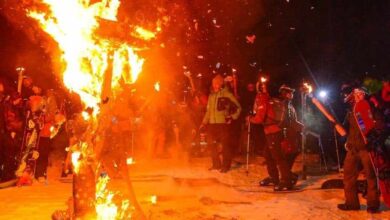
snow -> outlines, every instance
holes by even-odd
[[[0,190],[0,220],[23,219],[29,219],[33,220],[50,219],[53,212],[58,209],[65,210],[67,207],[67,202],[71,194],[71,184],[66,184],[55,181],[50,181],[47,185],[39,183],[35,183],[31,186],[27,187],[15,187],[3,189]]]
[[[363,207],[361,211],[342,212],[337,209],[337,204],[344,202],[343,195],[343,190],[319,190],[321,183],[330,178],[341,177],[337,174],[313,177],[309,176],[307,180],[299,180],[298,185],[304,187],[303,191],[290,193],[273,193],[272,188],[258,187],[258,181],[266,176],[266,170],[261,159],[251,160],[248,176],[246,172],[245,164],[237,165],[230,172],[223,174],[217,171],[208,171],[207,168],[210,164],[210,158],[199,158],[189,160],[184,159],[178,160],[169,159],[147,160],[136,159],[136,163],[132,165],[131,170],[134,189],[138,199],[148,219],[186,219],[193,220],[203,219],[207,220],[238,219],[252,220],[259,219],[313,219],[317,220],[324,219],[389,219],[390,210],[382,205],[382,213],[372,215],[365,211],[365,200],[361,197],[361,202]],[[0,190],[0,219],[50,219],[51,214],[58,209],[66,209],[68,200],[71,195],[71,183],[60,183],[56,178],[56,172],[52,171],[48,184],[35,183],[30,187],[14,187]],[[125,182],[119,178],[113,178],[109,187],[117,191],[125,191]],[[152,204],[151,198],[154,194],[157,198],[156,204]],[[298,162],[295,169],[299,168]]]

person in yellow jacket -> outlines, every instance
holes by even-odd
[[[202,128],[207,125],[208,141],[211,150],[212,166],[209,170],[217,169],[224,173],[230,170],[232,158],[232,151],[231,146],[228,142],[229,131],[232,120],[236,120],[239,116],[241,112],[241,107],[239,103],[232,93],[227,88],[223,88],[224,78],[220,75],[218,75],[212,79],[212,90],[208,98],[207,110],[204,116],[201,127]],[[222,161],[221,163],[220,154],[221,150],[217,149],[219,145],[222,145]]]

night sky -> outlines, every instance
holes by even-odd
[[[194,75],[202,74],[205,78],[209,78],[216,72],[230,74],[232,68],[237,69],[240,81],[244,84],[255,79],[256,73],[260,70],[269,72],[276,88],[283,82],[297,87],[303,79],[313,81],[313,76],[321,87],[337,89],[341,83],[353,79],[362,80],[367,76],[388,78],[389,73],[390,29],[390,1],[370,0],[341,1],[337,0],[318,1],[310,0],[216,0],[172,1],[135,0],[131,1],[123,1],[118,16],[120,21],[140,24],[147,27],[154,23],[160,17],[169,15],[169,21],[156,41],[149,45],[151,49],[143,54],[147,61],[145,65],[145,75],[150,74],[164,75],[176,79],[182,76],[184,71],[189,71]],[[11,1],[3,0],[1,4],[0,25],[0,72],[3,77],[14,78],[16,66],[23,65],[31,76],[45,86],[49,86],[54,78],[52,72],[50,57],[42,41],[31,37],[31,21],[20,15],[21,7],[31,1],[25,0],[19,6],[19,12],[15,12],[9,8],[15,6]]]

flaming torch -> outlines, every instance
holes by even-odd
[[[328,112],[328,111],[323,105],[313,94],[313,88],[309,83],[305,82],[302,87],[301,89],[302,107],[302,120],[303,122],[305,113],[306,105],[306,98],[308,97],[310,98],[312,102],[323,115],[334,125],[335,131],[335,136],[336,138],[336,132],[342,137],[346,136],[346,132],[344,128],[340,125],[332,114]],[[303,178],[305,179],[306,177],[305,156],[304,150],[305,146],[305,135],[303,132],[302,136],[302,140],[303,170]],[[338,164],[339,164],[338,148],[337,144],[337,140],[335,137],[336,149]],[[340,165],[339,166],[339,171],[340,169]]]
[[[312,87],[309,83],[305,82],[304,82],[301,88],[301,105],[302,123],[305,124],[306,107],[307,105],[306,100],[309,93],[310,95],[312,91]],[[307,172],[306,174],[307,169],[306,164],[306,157],[305,148],[306,134],[305,127],[303,127],[302,132],[302,142],[301,140],[302,145],[301,147],[302,153],[302,179],[305,180],[306,180],[307,176]]]
[[[346,131],[345,130],[336,120],[333,116],[333,115],[328,112],[327,110],[319,100],[313,96],[312,91],[313,93],[313,89],[311,85],[307,83],[304,83],[303,87],[303,91],[310,97],[312,102],[321,112],[330,122],[334,124],[336,130],[339,134],[340,136],[344,136],[346,135]]]

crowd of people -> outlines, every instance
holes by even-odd
[[[360,210],[357,186],[357,181],[360,171],[363,171],[367,180],[367,211],[371,213],[379,212],[380,203],[378,189],[378,177],[384,180],[387,170],[380,170],[380,166],[386,167],[390,160],[389,136],[390,132],[390,88],[388,80],[383,80],[381,90],[369,95],[367,89],[359,85],[343,85],[342,91],[345,103],[349,104],[344,125],[348,127],[347,138],[345,145],[347,152],[344,164],[344,177],[345,203],[337,205],[340,210]],[[264,75],[260,75],[257,84],[257,93],[253,107],[253,115],[247,117],[246,123],[261,124],[266,138],[266,143],[263,155],[265,159],[269,176],[260,181],[260,186],[266,186],[273,185],[275,191],[291,190],[297,182],[298,175],[292,172],[292,166],[298,153],[298,138],[304,127],[302,123],[298,121],[296,112],[291,103],[295,90],[285,85],[279,87],[279,96],[274,98],[269,95],[266,84],[268,79]],[[232,155],[232,146],[229,142],[229,129],[231,130],[232,121],[237,119],[241,110],[240,104],[232,93],[223,88],[223,78],[218,75],[212,80],[212,90],[209,96],[207,108],[201,127],[207,125],[210,138],[212,165],[211,169],[219,169],[223,172],[227,172],[230,168]],[[222,145],[222,150],[218,150],[218,143]],[[219,159],[222,155],[222,163]]]
[[[168,89],[158,90],[148,97],[137,96],[125,90],[119,94],[111,108],[110,126],[106,136],[106,156],[111,154],[119,160],[113,166],[118,167],[123,156],[132,156],[137,145],[147,146],[145,155],[152,158],[161,158],[169,156],[178,156],[179,151],[187,151],[192,157],[206,152],[211,156],[211,164],[209,170],[218,170],[223,173],[231,171],[233,158],[238,154],[246,151],[247,145],[255,146],[264,158],[269,176],[264,178],[259,182],[260,186],[274,186],[275,191],[291,190],[297,182],[298,174],[291,172],[294,162],[299,153],[301,136],[305,125],[298,120],[297,112],[292,103],[296,90],[284,84],[280,85],[277,96],[272,97],[268,91],[268,83],[273,83],[268,74],[261,72],[256,82],[248,84],[245,91],[239,96],[237,90],[237,79],[235,75],[225,77],[219,74],[213,76],[209,95],[195,88],[192,78],[188,77],[190,86],[180,98]],[[33,174],[38,181],[44,181],[47,177],[48,157],[53,144],[53,138],[64,123],[70,124],[73,116],[65,114],[63,105],[59,106],[57,98],[53,90],[43,90],[34,84],[30,77],[20,77],[17,89],[13,89],[4,81],[0,81],[0,179],[4,181]],[[361,163],[368,181],[368,210],[374,212],[379,209],[379,203],[375,173],[369,155],[369,148],[368,134],[362,134],[359,122],[355,119],[357,103],[365,102],[366,106],[375,121],[376,131],[382,131],[381,136],[389,134],[389,116],[390,88],[388,80],[384,80],[380,91],[370,95],[361,85],[343,85],[341,92],[345,95],[345,103],[351,104],[345,121],[349,123],[346,145],[348,150],[344,164],[344,179],[346,203],[338,205],[341,210],[361,209],[357,195],[356,182]],[[68,166],[64,166],[63,175],[69,174]],[[246,135],[250,135],[250,143],[246,142]],[[144,137],[134,140],[134,135],[141,136]],[[71,134],[65,137],[71,140]],[[20,180],[19,184],[27,184]]]
[[[51,140],[54,130],[56,130],[55,121],[64,120],[64,118],[59,119],[58,115],[61,109],[57,104],[55,94],[53,90],[48,90],[44,91],[39,87],[35,85],[30,77],[20,76],[18,82],[17,88],[13,88],[12,84],[5,80],[0,80],[0,179],[3,181],[11,180],[17,177],[20,179],[20,184],[27,184],[31,181],[30,177],[26,179],[22,177],[32,173],[36,179],[42,182],[46,179],[49,153],[51,148]]]
[[[247,116],[245,121],[246,127],[252,124],[261,125],[265,134],[266,146],[263,153],[266,163],[269,176],[260,182],[260,186],[267,186],[273,184],[276,191],[291,189],[299,177],[291,171],[295,158],[298,154],[298,140],[299,134],[302,130],[303,124],[298,121],[296,112],[291,102],[293,98],[295,90],[285,85],[280,85],[278,97],[270,97],[267,88],[267,79],[265,75],[260,75],[257,84],[257,94],[253,102],[252,115]],[[230,140],[234,124],[233,121],[238,119],[242,109],[236,97],[230,92],[228,88],[223,88],[223,79],[219,74],[212,80],[212,90],[209,96],[206,112],[202,122],[201,127],[207,127],[207,131],[209,136],[212,161],[212,165],[210,169],[220,169],[221,172],[228,172],[230,168],[235,145]],[[253,136],[259,136],[261,132],[257,133],[253,133]],[[217,149],[220,143],[222,146],[222,150]],[[220,151],[222,154],[222,163],[220,160]]]

